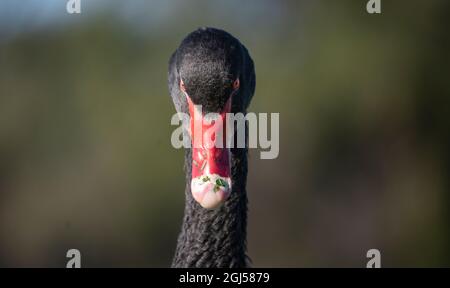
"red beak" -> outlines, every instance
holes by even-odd
[[[226,146],[227,141],[226,128],[226,113],[230,113],[232,97],[230,97],[222,111],[216,115],[217,117],[213,119],[206,119],[201,110],[201,106],[196,106],[187,95],[189,105],[190,121],[190,132],[192,144],[192,170],[191,191],[194,198],[202,207],[209,209],[213,209],[218,207],[227,199],[231,192],[230,150]]]

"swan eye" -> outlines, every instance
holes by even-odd
[[[185,94],[186,92],[186,90],[185,85],[182,79],[180,79],[180,90],[184,92]]]
[[[239,89],[240,85],[240,82],[238,77],[233,83],[233,89],[235,90]]]

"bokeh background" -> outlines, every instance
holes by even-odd
[[[383,267],[450,266],[450,154],[450,82],[449,0],[382,1],[382,15],[368,15],[365,9],[366,1],[208,0],[189,1],[101,0],[82,0],[82,15],[66,14],[66,0],[0,0],[0,267],[65,267],[67,249],[81,249],[83,267],[165,267],[170,265],[182,219],[184,204],[183,151],[172,148],[170,118],[175,111],[167,91],[167,61],[185,34],[201,26],[212,26],[228,30],[247,46],[256,64],[257,88],[250,112],[280,112],[280,154],[276,160],[259,160],[259,150],[250,151],[248,187],[249,200],[248,249],[255,267],[365,267],[367,249],[380,249]]]

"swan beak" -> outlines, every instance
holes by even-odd
[[[231,181],[229,177],[224,178],[217,175],[216,173],[212,175],[207,175],[197,178],[193,178],[191,184],[191,189],[193,197],[203,208],[208,209],[215,209],[221,206],[229,196],[231,192]]]
[[[192,169],[191,190],[193,198],[203,207],[207,209],[214,209],[219,207],[224,203],[231,193],[232,183],[231,179],[230,158],[230,150],[227,146],[226,124],[226,114],[231,112],[231,96],[221,113],[215,113],[211,119],[211,114],[204,115],[198,107],[188,97],[189,109],[191,117],[190,133],[192,142]]]

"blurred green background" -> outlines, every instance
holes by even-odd
[[[81,250],[83,267],[164,267],[170,265],[182,219],[184,204],[184,151],[172,148],[170,118],[175,111],[167,90],[167,61],[185,34],[203,25],[225,29],[241,40],[248,48],[256,64],[257,86],[250,112],[280,112],[280,156],[275,160],[259,160],[259,150],[250,151],[248,187],[249,200],[248,249],[255,267],[366,267],[366,251],[374,247],[381,251],[382,266],[450,266],[449,132],[450,128],[450,36],[450,1],[382,1],[382,15],[369,15],[365,9],[366,1],[268,1],[206,1],[82,0],[82,15],[66,14],[66,0],[0,0],[0,267],[65,267],[67,250],[72,247]]]

